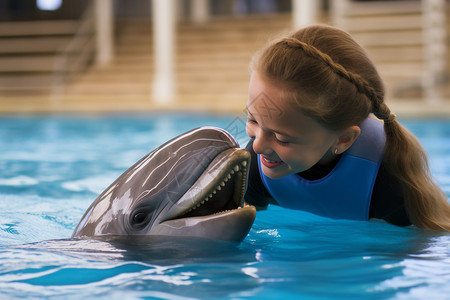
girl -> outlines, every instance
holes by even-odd
[[[329,26],[317,25],[301,29],[293,34],[272,43],[255,55],[252,61],[246,130],[251,140],[246,148],[253,154],[248,187],[245,197],[246,202],[262,209],[271,204],[307,211],[332,218],[363,220],[378,218],[400,226],[415,225],[422,228],[450,230],[450,206],[445,195],[432,179],[424,151],[415,137],[398,122],[385,103],[383,83],[374,65],[365,52],[346,32]]]

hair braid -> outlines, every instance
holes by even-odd
[[[380,97],[377,92],[362,76],[348,71],[345,67],[340,64],[335,62],[329,55],[324,53],[312,45],[303,42],[297,39],[288,37],[280,40],[279,42],[289,47],[303,50],[308,55],[320,61],[329,67],[334,73],[352,83],[360,93],[363,94],[371,101],[374,115],[386,122],[391,122],[395,119],[395,115],[391,113],[390,109],[384,102],[383,97]]]

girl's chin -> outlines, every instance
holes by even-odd
[[[294,169],[289,165],[285,163],[284,163],[278,167],[274,168],[269,168],[263,165],[262,163],[261,169],[266,176],[272,179],[277,179],[290,175],[299,173],[305,171],[301,169]]]
[[[290,174],[280,169],[274,170],[276,169],[268,168],[263,166],[262,169],[263,173],[268,177],[272,179],[277,179],[283,177],[287,175],[289,175]]]

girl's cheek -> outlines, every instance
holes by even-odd
[[[246,126],[246,131],[247,135],[251,138],[254,138],[255,136],[255,134],[253,128],[250,127],[252,127],[251,125],[247,123]]]

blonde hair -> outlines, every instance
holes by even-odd
[[[404,203],[408,216],[413,224],[421,228],[450,230],[450,207],[445,194],[434,181],[430,173],[426,154],[417,139],[397,121],[384,101],[384,85],[374,65],[364,50],[348,33],[333,27],[321,25],[314,25],[299,30],[289,36],[276,40],[254,56],[250,68],[284,89],[283,98],[291,100],[301,112],[306,113],[328,129],[337,130],[353,125],[358,125],[372,113],[384,122],[384,127],[387,140],[382,164],[401,184],[404,196]]]

